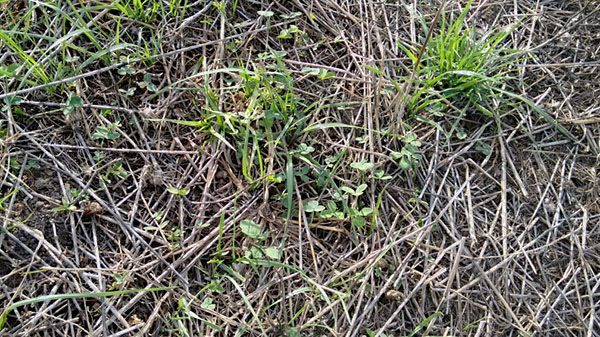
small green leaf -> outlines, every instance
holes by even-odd
[[[244,219],[246,220],[241,220],[240,225],[242,232],[246,235],[251,238],[257,239],[261,238],[261,226],[253,221],[252,220]]]
[[[339,201],[344,200],[348,198],[347,194],[343,194],[343,195],[337,192],[335,192],[332,194],[332,198],[335,200]],[[347,188],[346,192],[349,193],[353,194],[354,192],[354,190]],[[344,187],[340,188],[344,191]]]
[[[23,99],[19,97],[15,96],[10,96],[4,98],[5,103],[9,105],[18,105]]]
[[[258,11],[257,14],[264,17],[272,17],[274,14],[274,12],[270,11]]]
[[[464,140],[467,136],[466,132],[465,132],[464,128],[460,127],[457,130],[457,138],[461,140]]]
[[[264,249],[266,256],[274,260],[279,260],[281,256],[279,249],[278,249],[274,247],[269,247]]]
[[[304,33],[301,30],[300,31],[296,25],[290,25],[290,29],[289,30],[290,32],[295,34],[298,33]]]
[[[298,150],[301,154],[306,155],[310,154],[310,153],[314,152],[315,148],[311,146],[306,145],[305,143],[301,143],[298,147]]]
[[[63,197],[62,196],[61,201],[63,205],[52,209],[51,211],[55,212],[58,211],[73,211],[77,210],[76,206],[70,204],[67,198]]]
[[[364,217],[360,216],[357,216],[352,218],[352,222],[355,226],[356,225],[361,228],[364,228],[364,226],[366,223],[366,221]]]
[[[186,195],[190,192],[190,188],[188,187],[186,187],[182,189],[178,189],[174,187],[170,186],[167,189],[167,191],[173,194],[180,195]]]
[[[106,153],[100,151],[96,151],[93,158],[96,162],[97,163],[98,163],[106,157]]]
[[[304,67],[300,70],[303,72],[312,75],[319,75],[320,71],[320,68]]]
[[[71,95],[68,100],[67,105],[68,103],[68,106],[76,107],[80,107],[83,105],[83,101],[81,97],[75,95]]]
[[[40,166],[36,160],[30,159],[29,159],[25,165],[24,170],[39,169],[40,167]]]
[[[355,195],[355,191],[352,188],[344,186],[340,188],[342,189],[341,190],[349,194]]]
[[[282,181],[282,176],[278,175],[271,175],[266,177],[266,180],[269,181],[277,183],[281,183]]]
[[[278,38],[283,39],[287,39],[292,38],[292,34],[291,36],[289,29],[283,29],[278,36]]]
[[[314,200],[310,200],[312,201],[304,202],[303,204],[304,210],[307,212],[320,212],[324,210],[326,208],[322,206],[316,201]]]
[[[476,149],[477,150],[481,152],[483,154],[487,156],[491,154],[491,149],[490,145],[486,143],[482,143],[482,144],[477,146]]]
[[[127,75],[131,75],[135,73],[135,69],[132,68],[128,66],[124,66],[117,71],[119,75],[123,75],[121,76]]]
[[[401,169],[406,171],[411,169],[412,168],[412,164],[408,157],[402,157],[399,162],[399,166]]]
[[[223,293],[225,289],[219,284],[219,280],[213,280],[208,286],[207,284],[207,289],[213,291],[220,293]]]
[[[67,105],[64,109],[63,112],[66,116],[67,115],[71,113],[76,109],[74,108],[81,107],[83,104],[83,100],[79,97],[75,95],[70,95],[68,99],[67,100]]]
[[[95,132],[91,135],[93,140],[102,139],[112,140],[120,138],[120,134],[114,131],[114,126],[110,125],[112,126],[106,127],[100,126],[96,128]]]
[[[358,143],[362,144],[366,143],[369,139],[369,137],[370,136],[366,135],[361,137],[356,137],[355,139]]]
[[[398,159],[403,157],[403,154],[399,152],[393,152],[389,154],[392,159]]]
[[[368,185],[366,184],[361,184],[361,185],[357,187],[356,192],[356,194],[360,195],[367,189]]]
[[[212,299],[210,297],[206,297],[203,302],[202,302],[200,306],[205,309],[214,310],[216,307],[213,303]]]
[[[417,137],[416,134],[412,133],[409,133],[403,140],[403,142],[408,143],[410,143],[416,140]]]
[[[126,95],[126,96],[130,96],[134,95],[136,88],[137,87],[130,87],[130,88],[126,90],[124,89],[119,89],[119,93],[120,92]]]
[[[362,216],[367,216],[371,214],[372,214],[373,210],[371,208],[367,207],[364,207],[366,208],[360,209],[362,210],[358,213]]]
[[[318,77],[322,80],[328,79],[333,77],[334,75],[334,73],[330,72],[325,69],[320,69],[320,72]]]
[[[254,246],[251,246],[247,252],[246,250],[246,257],[252,258],[259,259],[263,258],[263,254],[261,251],[261,250]]]
[[[359,162],[354,162],[350,164],[351,167],[360,170],[361,172],[365,172],[367,170],[369,170],[374,167],[374,164],[367,161],[367,159],[363,159]]]
[[[318,215],[322,218],[328,218],[332,216],[333,212],[334,211],[329,210],[325,210],[323,211]]]
[[[386,180],[392,179],[392,176],[388,175],[386,176],[384,171],[382,170],[376,170],[374,173],[374,177],[375,179]]]
[[[332,73],[327,71],[326,69],[322,68],[305,67],[301,69],[301,71],[310,75],[317,76],[321,79],[327,79],[332,77],[335,75]],[[302,32],[300,31],[293,31],[296,32]]]

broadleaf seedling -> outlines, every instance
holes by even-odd
[[[326,209],[324,208],[326,207],[319,205],[318,201],[314,200],[309,200],[311,201],[303,202],[303,205],[304,211],[309,212],[320,212]]]
[[[398,164],[401,169],[407,171],[414,167],[418,166],[418,161],[422,158],[417,147],[421,147],[421,142],[416,139],[417,137],[414,133],[410,133],[402,140],[405,144],[405,145],[400,152],[392,152],[390,155],[391,158],[396,159],[400,159]]]
[[[350,164],[350,167],[357,169],[362,173],[364,174],[368,170],[372,169],[374,166],[374,164],[370,162],[367,161],[367,159],[363,159],[359,162],[354,162]]]
[[[126,75],[131,75],[135,73],[137,71],[133,68],[128,66],[123,66],[117,71],[119,75],[125,76]]]
[[[340,220],[344,219],[344,214],[343,212],[338,210],[337,205],[334,200],[329,200],[327,203],[328,209],[321,212],[320,215],[321,218],[334,218]]]
[[[388,180],[393,178],[393,177],[389,175],[385,175],[385,172],[382,170],[376,170],[374,173],[374,178],[380,180]]]
[[[54,207],[51,211],[55,212],[58,211],[76,211],[77,209],[75,205],[72,205],[66,197],[63,197],[61,198],[62,206]]]
[[[476,147],[476,151],[477,150],[483,154],[487,156],[491,154],[491,148],[489,144],[485,143],[482,143]]]
[[[341,187],[341,190],[348,194],[358,197],[362,195],[365,190],[367,189],[368,185],[366,184],[361,184],[355,189],[345,186]]]
[[[110,140],[114,140],[119,138],[120,134],[114,130],[120,125],[118,124],[111,124],[108,126],[98,126],[95,131],[92,135],[92,139],[95,140],[101,139]]]
[[[240,221],[240,227],[243,233],[250,238],[262,240],[266,239],[268,235],[268,233],[261,234],[262,229],[260,225],[251,220],[245,219]]]
[[[67,115],[73,112],[76,108],[84,106],[83,105],[83,99],[78,96],[71,94],[67,100],[67,105],[64,109],[63,112],[66,116]]]

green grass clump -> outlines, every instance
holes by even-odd
[[[510,27],[499,32],[490,32],[478,37],[478,33],[475,27],[465,28],[465,17],[471,5],[471,0],[455,21],[449,25],[446,21],[446,14],[442,12],[439,32],[433,34],[431,39],[426,45],[421,61],[414,50],[399,43],[400,47],[412,61],[415,65],[417,89],[408,103],[409,108],[414,115],[423,109],[437,111],[442,110],[450,103],[462,110],[469,106],[473,106],[486,115],[492,117],[499,104],[503,99],[503,88],[510,87],[509,83],[513,78],[508,75],[512,71],[509,66],[520,60],[517,56],[523,52],[518,50],[504,48],[501,44],[517,25]]]
[[[410,78],[404,78],[406,85],[402,86],[396,81],[375,68],[366,67],[390,80],[401,93],[402,105],[399,118],[404,117],[404,107],[408,108],[408,117],[427,122],[440,129],[438,124],[419,115],[423,110],[440,115],[449,108],[461,114],[452,129],[454,129],[465,113],[473,108],[489,117],[493,117],[499,125],[501,116],[515,109],[520,109],[520,105],[524,103],[568,138],[576,138],[551,116],[527,98],[516,92],[512,85],[519,80],[510,75],[516,68],[511,66],[519,62],[527,51],[523,50],[507,48],[501,43],[512,33],[519,23],[481,35],[475,27],[467,28],[465,19],[473,0],[470,0],[456,20],[450,19],[447,24],[445,11],[441,9],[440,31],[434,33],[433,28],[438,20],[438,14],[429,29],[423,19],[422,23],[426,36],[420,49],[397,43],[413,63],[413,72]],[[411,86],[414,85],[414,92],[409,96]]]
[[[20,89],[25,86],[35,86],[49,83],[80,74],[100,65],[112,65],[126,60],[147,59],[151,56],[159,53],[158,47],[162,32],[152,29],[152,24],[163,23],[173,20],[178,12],[178,6],[174,1],[169,8],[161,2],[154,0],[138,0],[109,3],[79,1],[43,1],[32,3],[25,8],[14,12],[6,11],[0,14],[0,21],[5,22],[0,28],[0,44],[8,54],[0,68],[0,79],[5,78],[13,89]],[[141,23],[137,35],[127,30],[132,24]],[[61,87],[48,86],[47,91],[61,93]]]

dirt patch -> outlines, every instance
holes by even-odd
[[[25,181],[31,183],[31,189],[37,196],[30,198],[24,193],[18,193],[14,206],[11,210],[11,236],[5,236],[1,248],[6,254],[6,258],[0,261],[0,278],[17,269],[21,270],[25,267],[29,270],[36,270],[43,266],[51,266],[57,263],[50,257],[55,254],[45,246],[43,241],[63,254],[72,255],[73,242],[71,236],[71,230],[65,213],[51,211],[58,206],[45,199],[60,200],[62,196],[57,178],[47,172],[53,172],[47,167],[28,171]],[[15,274],[6,282],[14,282]]]

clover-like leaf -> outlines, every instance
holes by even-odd
[[[320,205],[319,205],[318,201],[312,200],[311,201],[305,202],[303,204],[304,210],[307,212],[320,212],[326,209],[324,207]]]
[[[283,29],[278,36],[278,38],[283,39],[287,39],[292,38],[292,36],[289,30],[290,29]]]
[[[263,254],[260,249],[255,246],[251,246],[245,253],[245,256],[249,258],[261,259],[263,256]]]
[[[366,184],[362,184],[358,186],[356,190],[353,189],[345,186],[341,187],[341,190],[347,193],[357,197],[363,194],[363,193],[366,189],[369,186]]]
[[[364,226],[366,223],[366,222],[365,218],[361,216],[357,216],[352,218],[352,222],[355,226],[356,225],[361,228],[364,228]]]
[[[398,159],[403,157],[403,154],[399,152],[391,152],[390,155],[391,158],[394,159]]]
[[[119,75],[130,75],[135,73],[136,71],[135,69],[127,66],[124,66],[117,71]]]
[[[360,170],[361,172],[365,172],[365,171],[370,169],[374,167],[374,164],[369,162],[365,159],[363,159],[359,162],[354,162],[350,164],[351,167]]]
[[[486,156],[491,154],[491,149],[490,145],[486,143],[482,143],[482,144],[477,146],[476,149]]]
[[[71,95],[68,100],[67,104],[70,106],[76,107],[80,107],[83,105],[83,101],[81,97],[75,95]]]
[[[348,196],[347,194],[340,194],[339,192],[335,192],[332,194],[332,198],[335,200],[340,201],[345,200],[349,197]],[[352,188],[351,190],[350,188],[349,190],[353,192]],[[343,191],[343,188],[342,189]]]
[[[376,170],[374,173],[374,177],[375,179],[386,180],[392,179],[392,176],[388,175],[385,175],[385,172],[382,170]]]
[[[98,126],[95,131],[92,135],[92,140],[103,139],[112,140],[116,139],[120,137],[119,133],[114,131],[112,127],[108,127]]]
[[[19,97],[15,96],[9,96],[4,98],[5,103],[9,105],[18,105],[23,99]]]
[[[362,195],[363,192],[367,189],[368,185],[366,184],[362,184],[358,186],[356,190],[356,194],[361,195]]]
[[[355,195],[356,194],[355,190],[349,187],[345,186],[344,186],[340,188],[342,189],[341,190],[349,194]]]
[[[274,14],[274,12],[270,11],[258,11],[257,14],[264,17],[272,17]]]
[[[411,169],[412,168],[412,164],[409,158],[405,156],[406,157],[402,157],[399,162],[399,167],[403,170],[407,171]]]
[[[83,104],[83,99],[75,95],[70,95],[68,99],[67,100],[67,105],[64,109],[63,111],[65,115],[67,115],[74,111],[76,107],[81,107]]]
[[[302,143],[298,146],[298,150],[301,154],[306,155],[310,154],[310,153],[314,152],[315,148],[304,143]]]
[[[320,73],[320,68],[306,67],[304,67],[300,70],[303,72],[312,75],[318,76]]]
[[[212,310],[214,310],[216,307],[213,303],[212,299],[210,297],[206,297],[203,302],[202,302],[200,306],[205,309]]]
[[[373,210],[371,208],[367,207],[366,207],[362,209],[361,209],[359,213],[362,216],[367,216],[373,213]]]

